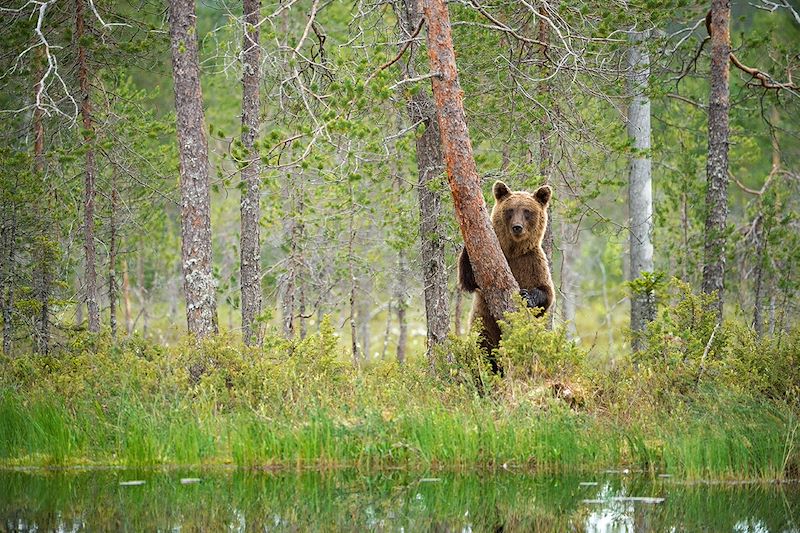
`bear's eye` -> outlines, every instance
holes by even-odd
[[[504,211],[504,217],[506,221],[510,221],[513,216],[514,212],[514,210],[512,209],[508,209]]]
[[[530,219],[534,216],[533,215],[532,211],[525,209],[524,211],[524,215],[526,220],[532,220]]]

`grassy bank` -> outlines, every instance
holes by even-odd
[[[437,354],[433,370],[421,357],[401,366],[393,361],[378,361],[357,370],[349,362],[328,322],[303,341],[291,342],[269,336],[262,348],[248,348],[225,336],[199,345],[190,341],[168,349],[134,338],[114,345],[105,337],[77,337],[60,353],[51,357],[25,356],[3,360],[0,382],[0,462],[5,465],[106,464],[136,466],[171,464],[234,464],[242,467],[471,469],[500,468],[555,472],[624,468],[671,473],[688,478],[796,478],[800,461],[796,399],[800,335],[758,339],[737,323],[715,328],[713,318],[703,313],[701,298],[686,293],[679,304],[664,311],[648,332],[647,347],[633,362],[623,358],[611,367],[596,368],[588,354],[567,341],[563,330],[549,331],[525,310],[514,316],[499,355],[507,370],[503,379],[489,374],[472,337],[452,341]]]

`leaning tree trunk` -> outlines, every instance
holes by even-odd
[[[426,315],[427,351],[429,357],[434,346],[445,341],[449,328],[449,303],[447,289],[448,274],[447,269],[441,194],[436,190],[435,183],[444,170],[441,139],[435,104],[425,91],[419,90],[407,101],[407,112],[412,123],[424,122],[426,128],[416,139],[416,155],[418,171],[417,189],[420,214],[420,249]],[[411,39],[420,22],[421,12],[418,0],[404,0],[397,10],[401,24],[402,39]],[[403,75],[406,80],[417,76],[412,62],[404,62]],[[409,53],[414,54],[414,44],[409,47]]]
[[[83,135],[86,146],[85,159],[84,216],[83,230],[84,236],[85,268],[85,297],[88,313],[88,330],[95,333],[100,331],[100,319],[97,289],[96,256],[94,230],[94,213],[96,190],[96,168],[94,144],[95,137],[91,113],[87,51],[84,41],[85,32],[84,11],[84,0],[76,0],[76,41],[78,45],[78,73],[81,103],[80,109],[83,125]]]
[[[500,320],[506,312],[513,309],[513,298],[520,290],[505,258],[493,228],[481,190],[481,183],[478,175],[468,131],[456,66],[448,11],[445,0],[424,0],[424,14],[427,21],[427,44],[431,71],[437,74],[432,80],[433,93],[438,113],[441,143],[456,214],[474,272],[477,284],[492,316]]]
[[[246,154],[246,160],[241,172],[243,186],[240,209],[241,217],[240,275],[242,324],[243,338],[246,344],[254,344],[260,342],[260,335],[255,322],[256,318],[261,312],[262,305],[260,261],[260,216],[259,183],[260,160],[254,145],[259,123],[260,102],[259,95],[260,69],[260,40],[259,26],[260,0],[243,0],[244,12],[243,71],[242,84],[243,88],[242,109],[242,141]]]
[[[215,282],[212,275],[212,257],[208,149],[204,126],[204,117],[200,79],[195,8],[194,0],[174,0],[170,5],[169,18],[180,164],[182,266],[188,330],[190,334],[201,338],[218,332],[215,290]]]
[[[711,40],[711,53],[710,94],[708,120],[708,143],[706,213],[703,277],[702,290],[706,293],[716,293],[716,307],[718,320],[722,320],[725,264],[725,235],[727,214],[728,184],[729,107],[730,9],[730,0],[713,0],[709,19],[707,19]]]
[[[645,44],[648,35],[645,31],[630,34],[631,44],[628,55],[628,65],[629,69],[628,88],[631,98],[629,108],[627,129],[633,148],[630,167],[628,195],[629,199],[630,241],[630,281],[636,280],[645,272],[652,272],[654,268],[651,236],[653,224],[653,205],[650,148],[650,102],[647,90],[649,79],[649,57]],[[633,335],[632,347],[635,352],[642,348],[641,334],[647,323],[655,317],[655,298],[652,288],[640,289],[632,290],[630,324]]]

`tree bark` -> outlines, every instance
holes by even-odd
[[[552,129],[545,113],[540,124],[539,138],[540,172],[545,184],[551,185],[552,180],[553,158],[550,140]],[[552,208],[553,202],[549,202],[547,209],[548,218],[542,242],[542,248],[547,259],[548,269],[552,274],[553,270],[553,258],[554,242]],[[538,39],[541,44],[541,52],[543,61],[547,60],[546,54],[549,46],[550,32],[550,26],[541,16],[538,25]],[[543,79],[539,84],[539,91],[544,102],[549,101],[551,90],[549,80]],[[547,326],[552,330],[556,306],[552,304],[547,313]],[[541,9],[545,15],[548,9],[544,3]]]
[[[456,66],[448,11],[445,0],[424,0],[424,12],[427,22],[427,45],[431,69],[436,75],[432,80],[433,95],[437,108],[443,154],[456,214],[478,285],[492,316],[500,320],[506,312],[513,309],[513,298],[520,290],[511,272],[493,228],[481,190],[481,183],[478,175],[468,131]]]
[[[85,161],[84,216],[83,230],[84,236],[85,274],[85,297],[88,313],[88,331],[95,333],[100,331],[100,317],[97,290],[96,255],[94,229],[94,214],[96,190],[96,168],[94,144],[95,136],[91,113],[88,61],[88,52],[83,42],[85,34],[84,7],[84,0],[76,0],[76,32],[75,36],[78,48],[78,75],[81,101],[80,110],[83,127],[83,138],[86,145]]]
[[[261,313],[262,307],[260,256],[260,159],[254,144],[259,124],[260,102],[259,94],[261,49],[259,26],[260,0],[243,0],[244,12],[244,27],[243,58],[242,139],[247,158],[241,171],[241,178],[244,185],[242,192],[240,209],[241,222],[240,268],[242,327],[244,341],[247,345],[260,343],[260,333],[255,323],[256,317]]]
[[[711,39],[710,97],[708,119],[708,143],[706,212],[703,277],[702,290],[706,293],[716,293],[716,307],[718,320],[722,320],[725,264],[725,236],[728,208],[728,159],[729,137],[729,114],[730,0],[712,0],[709,28]]]
[[[577,308],[580,280],[576,265],[581,253],[579,235],[575,224],[562,221],[561,244],[562,248],[561,283],[560,292],[562,296],[562,319],[566,327],[568,338],[573,339],[577,338],[578,334],[575,321]]]
[[[112,167],[111,181],[110,185],[111,191],[111,199],[109,223],[110,236],[109,241],[108,275],[109,313],[110,325],[112,338],[116,340],[117,332],[117,303],[118,297],[117,288],[116,269],[118,245],[117,238],[117,222],[116,217],[118,202],[118,193],[116,185],[116,169]]]
[[[180,162],[182,267],[188,330],[191,335],[201,338],[218,333],[215,284],[212,274],[212,254],[208,157],[208,149],[205,131],[200,79],[195,8],[194,0],[176,0],[170,3],[169,21]]]
[[[653,224],[653,204],[651,163],[649,151],[651,146],[650,137],[651,128],[650,101],[647,91],[649,82],[649,55],[645,46],[646,40],[649,36],[646,32],[636,32],[629,35],[630,47],[628,53],[628,89],[631,99],[629,104],[627,129],[633,148],[629,173],[628,201],[630,232],[630,273],[628,278],[632,281],[638,279],[645,272],[653,272],[654,267],[651,237]],[[631,307],[630,324],[633,335],[632,346],[634,353],[642,348],[641,333],[645,328],[647,323],[655,317],[655,298],[652,290],[638,290],[631,293]]]
[[[130,335],[132,332],[132,319],[130,295],[130,289],[129,272],[127,258],[124,258],[122,262],[122,289],[123,307],[126,331],[126,335]]]
[[[2,224],[2,234],[0,238],[2,267],[0,271],[2,278],[0,285],[0,298],[2,302],[3,332],[3,354],[7,356],[11,354],[13,331],[14,282],[14,261],[16,237],[16,210],[15,205],[5,206]],[[5,210],[11,210],[10,214],[6,217]]]
[[[39,315],[36,327],[36,349],[38,353],[47,355],[49,351],[50,340],[49,315],[51,283],[51,269],[48,251],[48,236],[50,232],[47,222],[49,217],[40,211],[40,218],[43,222],[41,232],[42,240],[39,244],[39,260],[34,275],[34,284],[36,288],[36,296],[39,302]],[[44,132],[43,113],[38,107],[34,110],[33,119],[34,151],[34,172],[38,179],[45,184]],[[42,78],[44,74],[43,64],[45,60],[43,47],[38,47],[37,52],[37,57],[35,69],[37,82],[34,87],[34,98],[42,89]],[[8,307],[13,305],[13,291],[7,303]],[[46,186],[45,192],[50,199],[50,190]],[[7,334],[11,335],[10,329]]]
[[[408,266],[405,251],[401,249],[398,253],[398,277],[396,285],[396,292],[395,297],[399,331],[397,343],[397,350],[396,355],[399,363],[404,363],[406,358],[407,340],[407,333],[408,327],[406,315],[408,304],[407,305]]]
[[[758,218],[755,223],[755,231],[756,247],[755,256],[757,262],[755,268],[755,277],[753,313],[753,327],[758,337],[761,337],[763,333],[763,319],[762,312],[764,291],[763,288],[764,269],[766,262],[766,245],[768,237],[768,231],[764,231],[764,226],[763,213],[759,213]]]
[[[435,103],[425,91],[419,90],[407,102],[407,112],[411,123],[424,122],[425,130],[415,139],[418,174],[417,188],[420,217],[420,252],[426,316],[426,345],[429,358],[434,346],[445,341],[449,328],[449,304],[447,290],[448,275],[447,271],[441,195],[433,186],[444,170],[441,139]],[[404,0],[398,8],[402,39],[410,39],[418,26],[422,15],[418,0]],[[411,61],[404,62],[403,75],[406,79],[416,77],[416,72]],[[408,53],[413,54],[416,47],[412,44]],[[398,306],[398,318],[401,311]]]

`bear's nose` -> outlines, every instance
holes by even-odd
[[[522,225],[517,224],[512,226],[512,230],[514,234],[518,235],[522,233],[523,227]]]

